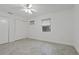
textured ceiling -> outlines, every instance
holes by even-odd
[[[30,16],[29,14],[30,18],[41,15],[45,14],[53,12],[51,13],[56,12],[58,12],[64,10],[73,8],[73,5],[71,4],[33,4],[33,8],[37,10],[37,12],[35,12],[31,15]],[[8,14],[20,17],[25,18],[27,18],[28,14],[27,14],[23,11],[21,11],[22,7],[23,9],[22,4],[0,4],[0,11]]]

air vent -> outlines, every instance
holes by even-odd
[[[35,23],[34,19],[33,21],[32,19],[30,22],[30,25],[34,25]]]
[[[13,15],[13,13],[12,12],[8,12],[8,14]]]

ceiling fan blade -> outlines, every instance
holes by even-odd
[[[31,9],[31,11],[36,12],[38,12],[34,9]]]
[[[27,11],[31,14],[32,14],[32,11],[30,10]]]
[[[28,11],[29,10],[25,10],[26,14]]]
[[[24,4],[20,6],[24,7],[22,8],[25,9],[27,8],[25,4]]]
[[[27,9],[21,9],[21,11],[29,12],[28,11]]]
[[[29,4],[28,8],[32,8],[32,4]]]

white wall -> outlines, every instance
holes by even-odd
[[[0,44],[2,44],[8,42],[8,20],[4,18],[0,17]]]
[[[16,35],[16,40],[23,39],[23,38],[27,38],[27,22],[20,20],[16,20],[16,29],[15,33],[16,31],[15,37]]]
[[[73,26],[72,23],[73,25],[73,17],[72,19],[73,15],[73,10],[71,9],[69,10],[67,10],[55,13],[45,14],[47,15],[42,15],[33,19],[33,21],[34,19],[36,23],[34,24],[36,25],[29,25],[29,38],[34,38],[35,39],[47,41],[60,43],[64,44],[73,45],[73,28],[72,30]],[[51,32],[42,32],[41,25],[41,19],[45,19],[46,18],[51,18],[52,20],[52,28],[51,26],[52,30]]]
[[[75,15],[74,22],[74,45],[78,52],[79,52],[79,5],[75,5],[74,10],[74,17]]]

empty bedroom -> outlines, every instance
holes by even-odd
[[[0,4],[0,55],[78,55],[79,53],[79,4]]]

